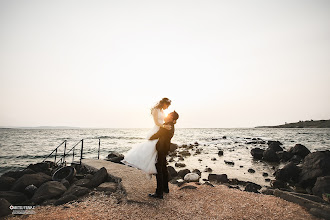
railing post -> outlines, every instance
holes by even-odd
[[[81,150],[80,163],[81,165],[81,161],[83,157],[83,138],[81,141],[82,145],[81,146]]]
[[[74,152],[75,148],[74,146],[73,151],[72,164],[74,162],[74,158],[75,154]]]
[[[66,153],[65,155],[66,149],[66,139],[65,141],[64,150],[63,159],[62,163],[65,163],[65,159]]]
[[[56,164],[57,151],[57,149],[56,147],[55,154],[55,158],[54,163]]]
[[[99,160],[100,148],[100,143],[101,145],[100,141],[100,137],[99,139],[99,143],[98,154],[98,158]]]

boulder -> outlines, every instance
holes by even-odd
[[[9,208],[11,205],[6,199],[2,198],[0,198],[0,217],[3,217],[8,215],[12,213],[12,210]]]
[[[184,176],[184,180],[187,182],[199,182],[200,176],[198,174],[194,173],[189,173]]]
[[[289,152],[285,151],[278,151],[277,153],[276,151],[278,158],[279,158],[281,162],[286,162],[292,158],[293,156],[293,154]]]
[[[103,167],[97,171],[93,176],[93,177],[87,185],[88,188],[91,188],[99,186],[100,184],[107,180],[108,176],[107,170]]]
[[[305,146],[300,144],[296,144],[294,147],[289,150],[289,152],[293,154],[294,155],[298,155],[303,158],[304,158],[309,154],[311,153]]]
[[[30,198],[33,196],[37,189],[37,187],[32,184],[28,186],[27,186],[24,191],[25,194],[28,195],[29,199]]]
[[[188,169],[182,169],[184,170],[180,170],[178,173],[178,177],[179,176],[183,179],[186,174],[190,173],[190,170]]]
[[[78,198],[77,196],[70,194],[69,195],[63,196],[54,203],[54,205],[61,205],[67,203],[71,201],[77,200]]]
[[[50,163],[48,162],[40,162],[42,163],[31,164],[26,168],[28,168],[35,171],[36,173],[41,172],[46,173],[44,174],[50,175],[51,171],[50,173],[51,169],[50,171],[51,166],[50,168]]]
[[[279,159],[276,153],[272,148],[269,148],[263,152],[263,158],[265,161],[272,162],[279,162]]]
[[[263,156],[264,150],[260,148],[254,148],[250,151],[252,152],[250,152],[254,159],[261,160]]]
[[[105,182],[101,184],[97,187],[98,192],[99,191],[114,192],[117,190],[117,186],[119,186],[114,182]]]
[[[201,171],[197,169],[195,169],[191,172],[194,173],[198,174],[201,178]]]
[[[175,163],[175,167],[177,167],[181,168],[187,166],[183,163]]]
[[[282,143],[278,141],[273,141],[271,140],[266,142],[268,143],[266,144],[270,145],[274,144],[279,145],[284,145]]]
[[[170,166],[167,167],[167,168],[169,175],[168,174],[169,179],[173,179],[174,177],[178,176],[178,174],[174,167]]]
[[[306,156],[302,165],[302,168],[300,176],[300,185],[304,187],[305,188],[309,187],[313,187],[315,183],[317,178],[323,176],[329,176],[330,174],[330,151],[326,150],[328,151],[320,151],[314,152]]]
[[[290,182],[290,181],[295,183],[298,182],[300,171],[301,171],[294,163],[290,162],[281,169],[277,170],[275,173],[275,177],[278,181],[279,180],[286,182]]]
[[[24,175],[27,174],[32,174],[37,173],[31,169],[27,169],[29,168],[25,169],[21,171],[10,171],[6,173],[5,173],[1,176],[11,177],[17,180],[18,179]]]
[[[214,181],[222,183],[228,183],[229,180],[226,174],[209,174],[208,176],[208,180],[210,181]]]
[[[268,148],[272,149],[276,152],[281,151],[283,151],[283,148],[279,145],[281,145],[280,142],[271,142],[269,143],[268,144]]]
[[[14,184],[11,189],[13,191],[25,192],[24,191],[27,186],[34,184],[32,185],[35,185],[37,187],[41,186],[44,183],[51,180],[51,177],[41,172],[40,173],[32,174],[26,174],[19,178]]]
[[[244,191],[250,192],[259,193],[258,189],[259,191],[262,187],[260,185],[253,183],[248,183],[245,187]]]
[[[293,155],[293,157],[288,161],[291,162],[297,165],[298,164],[301,162],[302,162],[303,158],[301,156],[297,155]]]
[[[91,191],[87,188],[85,187],[75,186],[77,185],[73,185],[62,195],[64,196],[71,195],[69,194],[73,195],[78,196],[76,197],[82,196],[90,192]]]
[[[325,176],[323,177],[318,177],[314,186],[312,189],[313,194],[322,198],[322,194],[330,194],[330,176]]]
[[[6,191],[10,190],[10,189],[16,180],[14,178],[6,176],[1,176],[0,179],[0,191]]]
[[[66,187],[61,183],[57,181],[50,181],[41,185],[34,194],[31,200],[31,201],[36,203],[38,204],[46,200],[54,198],[59,197],[66,191]]]
[[[0,198],[2,198],[6,200],[10,203],[14,205],[19,204],[27,200],[27,198],[24,193],[13,191],[0,191]]]
[[[93,175],[91,174],[86,174],[85,177],[85,179],[92,179],[93,177]]]
[[[280,180],[272,180],[271,179],[270,184],[272,187],[273,188],[277,188],[279,189],[286,188],[286,183]]]
[[[73,183],[77,186],[86,187],[88,187],[88,185],[91,180],[89,179],[81,179]]]
[[[115,163],[119,163],[124,159],[124,155],[119,153],[115,151],[111,151],[108,155],[107,158],[108,158],[107,160]]]
[[[68,180],[66,179],[62,179],[61,182],[67,189],[70,187],[70,184]]]
[[[168,151],[173,152],[177,149],[178,149],[178,145],[176,144],[171,143],[170,146],[170,150]]]

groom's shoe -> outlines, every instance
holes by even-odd
[[[160,195],[155,193],[153,194],[149,194],[148,196],[152,198],[163,199],[163,195]]]

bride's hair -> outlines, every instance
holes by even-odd
[[[152,115],[152,111],[155,109],[160,109],[162,108],[164,104],[171,105],[171,100],[167,98],[164,98],[158,102],[155,106],[151,108],[151,113]]]

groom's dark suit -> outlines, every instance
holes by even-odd
[[[160,128],[158,132],[152,136],[151,135],[150,140],[159,139],[156,145],[156,148],[158,153],[157,164],[156,162],[157,175],[156,173],[157,185],[156,194],[159,195],[163,195],[163,192],[167,192],[169,191],[168,184],[168,173],[166,163],[167,163],[166,158],[167,155],[170,149],[170,143],[172,138],[174,134],[174,126],[173,122],[167,122],[169,123],[165,123],[165,125],[171,125],[172,129],[168,130],[164,128]]]

